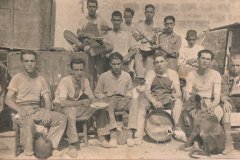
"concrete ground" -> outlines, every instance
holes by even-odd
[[[97,141],[94,137],[89,140],[89,144],[86,148],[84,144],[85,143],[81,143],[81,149],[76,159],[185,159],[192,159],[188,156],[188,152],[177,149],[184,143],[173,140],[169,142],[165,143],[158,143],[151,142],[146,136],[144,142],[141,146],[129,147],[126,145],[120,145],[116,148],[106,149],[99,146]],[[7,149],[3,150],[0,150],[0,159],[37,159],[33,156],[28,157],[23,154],[21,154],[17,157],[14,156],[14,137],[10,138],[0,138],[0,146],[7,146]],[[237,132],[233,132],[235,151],[229,155],[213,155],[209,157],[200,157],[206,159],[240,159],[240,134],[239,129]],[[48,159],[72,159],[66,155],[61,156],[63,157],[56,157],[53,156]],[[61,145],[62,151],[67,150],[66,141],[62,140]]]

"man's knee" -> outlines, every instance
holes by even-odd
[[[218,106],[214,109],[214,113],[218,120],[219,121],[222,119],[223,115],[223,110],[221,106],[220,105]]]

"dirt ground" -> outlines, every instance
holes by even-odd
[[[165,143],[156,143],[151,141],[145,136],[144,142],[141,146],[129,147],[126,145],[120,145],[116,148],[106,149],[98,146],[97,140],[94,138],[89,139],[89,145],[86,147],[84,143],[81,143],[81,149],[76,159],[185,159],[192,159],[188,156],[188,152],[177,149],[184,143],[173,140],[169,142]],[[17,157],[14,156],[14,137],[10,138],[0,138],[0,145],[8,146],[8,149],[4,150],[0,150],[0,159],[37,159],[33,156],[28,157],[23,154],[21,154]],[[213,155],[209,157],[200,157],[206,159],[240,159],[240,129],[232,133],[234,140],[234,146],[236,150],[229,155],[224,156],[222,155]],[[53,156],[48,159],[72,159],[66,155],[61,156],[63,157],[56,157]],[[67,150],[66,141],[62,140],[61,145],[62,151]]]

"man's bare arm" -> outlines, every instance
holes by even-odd
[[[28,117],[28,115],[27,111],[26,111],[16,104],[15,98],[16,99],[15,95],[16,93],[14,91],[10,90],[8,90],[5,100],[5,103],[12,109],[18,112],[18,113],[20,117],[21,118],[23,119]]]

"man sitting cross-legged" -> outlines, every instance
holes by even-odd
[[[117,110],[124,111],[128,111],[129,113],[128,127],[129,133],[127,141],[128,146],[134,146],[133,133],[135,130],[136,132],[137,124],[137,116],[138,108],[136,99],[132,99],[132,81],[130,75],[126,72],[121,69],[123,61],[123,57],[120,53],[116,52],[115,52],[110,55],[109,59],[111,68],[111,70],[106,72],[101,75],[100,75],[95,92],[96,97],[102,98],[103,97],[108,97],[110,98],[109,102],[108,111],[110,123],[109,121],[109,127],[111,135],[110,145],[112,145],[112,147],[117,147],[117,139],[116,135],[117,125],[114,111]]]
[[[29,156],[34,154],[33,150],[34,134],[34,123],[38,123],[43,124],[50,127],[47,137],[52,143],[54,149],[57,151],[58,146],[66,127],[67,120],[65,115],[55,112],[51,111],[51,105],[50,92],[47,84],[45,80],[42,76],[39,76],[36,67],[37,56],[35,52],[31,50],[25,50],[21,52],[21,59],[23,66],[23,72],[16,74],[12,79],[8,87],[8,91],[6,97],[5,102],[7,105],[18,113],[19,117],[18,119],[20,127],[20,136],[24,151],[25,155]],[[45,102],[45,108],[40,108],[40,97],[42,96]]]
[[[161,108],[166,109],[171,109],[172,111],[172,117],[175,123],[176,127],[176,132],[174,133],[182,133],[182,131],[180,127],[179,126],[179,119],[182,109],[182,103],[181,99],[182,95],[180,88],[179,76],[178,76],[177,72],[173,70],[168,68],[168,61],[165,55],[160,53],[155,53],[153,60],[154,60],[154,70],[150,70],[147,74],[146,77],[146,81],[145,98],[141,99],[139,103],[138,122],[138,126],[137,130],[136,137],[138,137],[135,142],[138,145],[142,144],[143,134],[144,128],[144,124],[146,117],[146,113],[149,108],[151,103],[155,109]],[[176,139],[177,137],[179,135],[176,135]]]
[[[79,143],[77,131],[76,126],[76,118],[81,116],[84,113],[79,113],[77,108],[85,104],[81,104],[82,100],[85,99],[90,99],[94,98],[88,79],[84,77],[85,63],[82,59],[72,59],[70,63],[70,66],[72,70],[72,75],[67,76],[61,79],[61,80],[59,84],[55,93],[55,103],[61,106],[61,112],[63,112],[66,116],[67,114],[68,121],[66,133],[69,139],[68,140],[70,145],[68,155],[71,157],[77,157],[77,148],[80,148]],[[100,142],[103,147],[110,147],[107,141],[105,140],[104,135],[107,134],[105,128],[107,124],[107,120],[106,111],[104,110],[100,110],[95,113],[96,119],[96,125],[98,130],[98,134]],[[87,100],[86,104],[85,105],[91,104]]]

